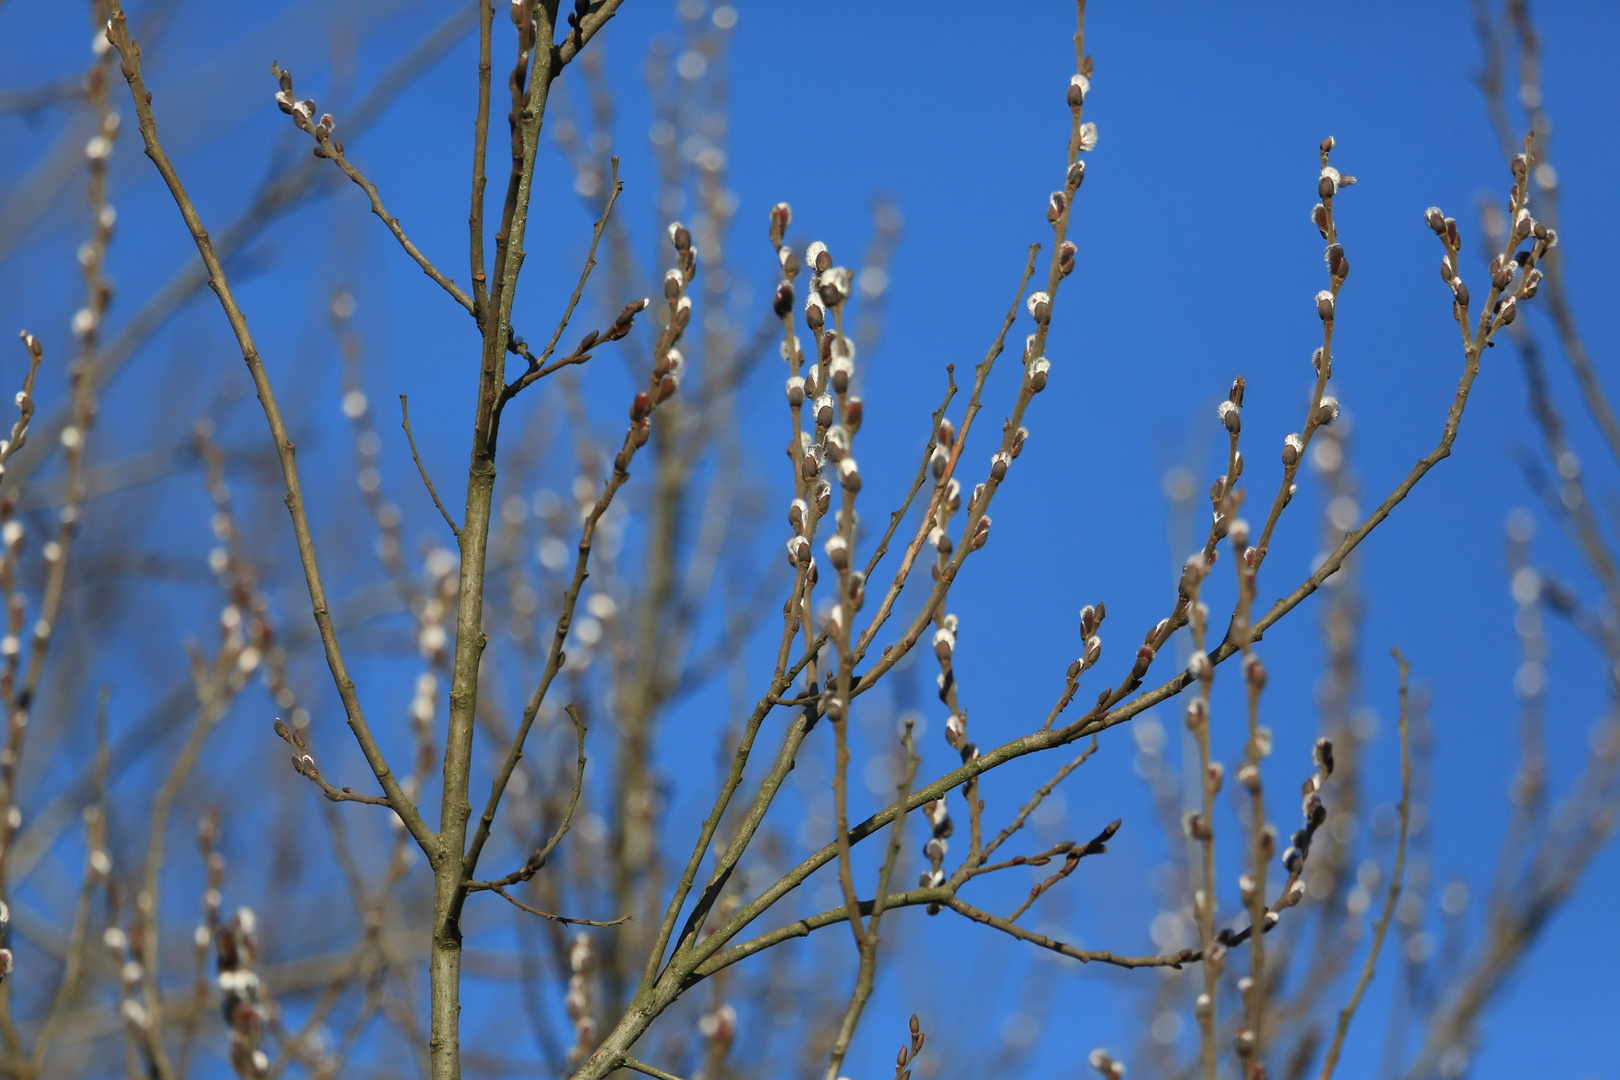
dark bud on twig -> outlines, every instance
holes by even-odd
[[[1439,236],[1446,236],[1446,219],[1438,207],[1431,206],[1425,212],[1425,221],[1429,228]]]
[[[1049,361],[1044,357],[1038,357],[1029,365],[1027,376],[1027,381],[1032,392],[1038,393],[1046,388],[1050,366]]]
[[[1321,199],[1326,200],[1331,199],[1335,192],[1335,185],[1333,181],[1330,177],[1324,175],[1319,178],[1319,187],[1318,192]]]
[[[1069,275],[1074,268],[1077,249],[1073,242],[1065,240],[1058,248],[1058,267],[1060,275],[1065,277]]]
[[[1303,449],[1303,441],[1300,435],[1296,433],[1292,433],[1285,438],[1282,459],[1284,465],[1288,468],[1296,467]]]
[[[816,492],[816,499],[818,516],[824,516],[830,508],[831,488],[830,484],[824,481],[818,485]]]
[[[1049,223],[1055,226],[1063,217],[1067,209],[1068,201],[1066,193],[1062,191],[1056,191],[1051,194],[1046,212],[1046,216]]]
[[[1014,460],[1020,456],[1025,443],[1029,435],[1029,430],[1025,427],[1021,427],[1015,432],[1011,446],[1010,454]]]
[[[1515,271],[1515,264],[1499,254],[1491,261],[1489,269],[1493,286],[1498,290],[1505,289],[1508,285]]]
[[[1066,175],[1066,186],[1071,193],[1079,189],[1083,183],[1085,175],[1085,161],[1079,160],[1070,166]]]
[[[1083,103],[1086,95],[1089,91],[1089,81],[1085,75],[1077,74],[1072,76],[1066,92],[1066,99],[1068,106],[1072,109],[1079,108]]]
[[[1044,291],[1037,291],[1030,294],[1026,303],[1029,311],[1037,325],[1044,326],[1049,325],[1051,314],[1051,297]]]
[[[1504,326],[1511,324],[1516,319],[1517,302],[1515,297],[1509,296],[1501,300],[1497,306],[1497,317]]]
[[[1325,205],[1318,203],[1313,209],[1311,215],[1312,223],[1318,228],[1322,238],[1327,239],[1329,221],[1328,212]]]
[[[1315,302],[1319,315],[1323,322],[1329,322],[1334,319],[1335,307],[1335,301],[1333,293],[1328,290],[1321,290],[1316,294]]]
[[[677,377],[671,374],[663,376],[658,387],[658,403],[666,401],[676,393],[678,388]]]
[[[981,518],[972,538],[970,549],[975,551],[980,549],[986,544],[991,524],[991,518],[987,514]]]
[[[1004,479],[1011,460],[1011,455],[1004,451],[998,451],[992,458],[990,473],[991,478],[998,483]]]
[[[1446,243],[1454,249],[1460,247],[1460,237],[1458,231],[1456,220],[1450,217],[1446,217],[1443,222],[1444,230],[1444,236]]]
[[[1516,216],[1511,235],[1512,242],[1516,244],[1521,242],[1531,236],[1534,231],[1536,223],[1527,210],[1521,209]]]
[[[1240,376],[1235,379],[1229,392],[1228,400],[1233,404],[1240,407],[1244,404],[1244,399],[1246,386],[1245,380]]]
[[[773,311],[779,319],[788,316],[794,306],[795,300],[794,290],[791,284],[784,282],[777,289],[773,306]]]
[[[1236,404],[1229,400],[1220,403],[1218,410],[1218,416],[1226,430],[1233,435],[1237,435],[1241,429],[1241,410]]]
[[[1339,404],[1333,396],[1324,396],[1318,406],[1314,417],[1318,426],[1328,426],[1339,414]]]
[[[1156,656],[1156,651],[1153,646],[1144,643],[1137,651],[1130,678],[1134,681],[1144,677]]]
[[[637,392],[630,409],[630,418],[632,422],[638,421],[650,414],[653,406],[647,391]]]
[[[830,427],[834,419],[835,409],[835,403],[831,394],[822,394],[816,400],[814,405],[815,411],[815,420],[818,426],[822,428]]]
[[[792,220],[792,212],[789,204],[780,201],[770,210],[770,239],[774,245],[780,245]]]
[[[1333,745],[1331,740],[1324,738],[1319,738],[1314,745],[1313,754],[1316,765],[1324,777],[1331,776],[1334,769]]]
[[[1522,288],[1522,295],[1524,299],[1529,299],[1535,296],[1543,275],[1539,268],[1533,268],[1526,273]]]
[[[1348,273],[1348,262],[1341,244],[1335,243],[1327,248],[1326,259],[1330,269],[1330,275],[1334,278],[1342,280],[1346,278]]]
[[[1454,295],[1455,302],[1462,307],[1468,307],[1470,300],[1470,294],[1465,282],[1460,277],[1453,280],[1451,284]]]
[[[1267,682],[1267,673],[1264,664],[1258,656],[1252,656],[1245,665],[1245,674],[1248,685],[1257,690],[1263,689]]]
[[[806,260],[817,275],[829,269],[833,266],[833,260],[825,244],[817,240],[808,247],[806,254]]]
[[[1240,783],[1251,795],[1258,795],[1262,789],[1260,770],[1251,763],[1246,763],[1238,769],[1237,778]]]
[[[691,234],[685,226],[678,222],[673,222],[669,228],[669,234],[673,245],[677,251],[683,254],[691,250]]]
[[[864,411],[863,400],[858,396],[851,396],[846,399],[845,410],[845,424],[851,435],[858,433],[862,422]]]
[[[609,341],[618,340],[626,336],[632,327],[634,318],[649,305],[649,301],[644,298],[626,304],[615,318],[614,322],[603,338]]]

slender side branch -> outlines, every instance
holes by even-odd
[[[138,46],[131,40],[120,0],[108,0],[110,22],[107,35],[122,58],[121,69],[131,89],[147,154],[156,165],[178,207],[208,271],[210,283],[235,334],[265,414],[282,470],[286,504],[292,519],[303,572],[328,665],[342,701],[349,724],[390,805],[431,860],[439,859],[439,842],[399,784],[367,723],[337,640],[319,570],[295,460],[296,449],[287,433],[268,377],[255,346],[246,319],[236,301],[205,226],[159,140],[151,103],[152,98],[142,75]]]
[[[610,927],[631,921],[632,915],[626,915],[610,921],[600,921],[556,915],[527,905],[513,897],[501,885],[489,883],[488,890],[500,896],[516,907],[526,912],[561,924],[582,925],[597,927]]]
[[[1398,723],[1401,759],[1401,800],[1399,806],[1399,831],[1394,871],[1385,901],[1361,975],[1349,1000],[1339,1014],[1334,1038],[1325,1057],[1319,1080],[1330,1080],[1338,1061],[1339,1055],[1350,1024],[1366,989],[1374,974],[1375,966],[1402,889],[1409,827],[1411,770],[1408,719],[1408,679],[1410,666],[1397,648],[1391,651],[1399,670],[1399,706]]]
[[[402,427],[407,437],[414,461],[417,466],[421,478],[435,505],[459,541],[461,531],[441,501],[419,455],[409,420],[407,395],[401,394]]]
[[[653,1077],[657,1080],[682,1080],[682,1078],[649,1065],[629,1056],[620,1057],[620,1064],[625,1068]]]

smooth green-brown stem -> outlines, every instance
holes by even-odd
[[[492,0],[477,0],[479,23],[478,95],[475,118],[473,167],[469,221],[469,252],[473,300],[472,313],[482,330],[488,303],[487,271],[485,253],[485,195],[492,66],[492,34],[494,11]]]
[[[1399,670],[1399,699],[1398,726],[1401,760],[1401,793],[1397,850],[1391,882],[1364,966],[1352,995],[1339,1014],[1334,1037],[1325,1056],[1319,1080],[1330,1080],[1336,1066],[1350,1024],[1375,970],[1375,966],[1402,889],[1410,816],[1410,790],[1411,772],[1408,717],[1408,681],[1410,666],[1397,648],[1391,651]]]
[[[459,1032],[461,953],[461,912],[476,861],[466,856],[467,825],[471,814],[469,791],[480,666],[487,639],[481,629],[488,537],[495,481],[499,405],[504,388],[505,360],[511,334],[511,312],[524,255],[523,248],[541,129],[551,84],[577,52],[616,12],[619,0],[605,0],[561,46],[553,46],[552,9],[543,3],[530,8],[536,25],[526,92],[514,114],[514,153],[490,298],[493,307],[481,320],[482,354],[472,435],[465,513],[459,538],[460,560],[455,654],[452,663],[449,721],[445,745],[440,823],[441,860],[435,865],[434,915],[429,966],[431,1023],[429,1049],[433,1080],[460,1080]]]

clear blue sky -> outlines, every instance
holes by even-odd
[[[1436,441],[1462,362],[1423,208],[1438,203],[1477,239],[1477,201],[1508,184],[1471,75],[1479,59],[1468,4],[1122,4],[1096,0],[1087,23],[1096,70],[1086,111],[1101,133],[1076,210],[1079,268],[1066,285],[1049,348],[1055,376],[1031,412],[1032,439],[996,505],[994,538],[959,586],[962,682],[978,689],[975,735],[992,744],[1032,727],[1078,643],[1076,609],[1106,599],[1114,658],[1166,610],[1182,551],[1167,550],[1162,472],[1191,461],[1201,489],[1213,473],[1214,406],[1235,375],[1247,377],[1248,480],[1270,491],[1282,435],[1299,427],[1320,328],[1310,298],[1323,283],[1320,240],[1310,223],[1319,139],[1336,136],[1335,164],[1360,182],[1337,201],[1339,229],[1354,269],[1339,303],[1334,388],[1354,422],[1354,464],[1371,505]],[[1042,209],[1061,176],[1068,119],[1061,93],[1073,65],[1071,5],[876,4],[743,4],[732,53],[731,183],[741,207],[730,250],[765,292],[774,272],[763,224],[773,201],[792,203],[796,232],[852,257],[866,243],[870,195],[890,192],[905,218],[883,343],[867,366],[864,470],[882,462],[875,502],[910,479],[922,416],[937,403],[946,361],[965,374],[993,336],[1031,241],[1049,239]],[[1536,502],[1514,459],[1536,443],[1517,362],[1505,347],[1488,356],[1455,450],[1364,548],[1366,698],[1386,722],[1374,760],[1393,784],[1393,645],[1402,648],[1432,699],[1436,873],[1465,872],[1482,890],[1507,814],[1505,790],[1516,760],[1515,640],[1500,537],[1509,510]],[[262,348],[301,422],[338,435],[337,366],[323,327],[324,298],[346,259],[385,275],[362,300],[377,361],[367,370],[373,401],[409,392],[425,459],[458,503],[472,341],[465,318],[397,253],[348,187],[272,229],[260,251],[275,267],[242,290]],[[325,4],[180,5],[148,69],[160,116],[183,103],[190,124],[171,141],[205,215],[223,221],[264,173],[268,146],[289,144],[265,71],[275,58],[320,89],[329,81],[327,26],[358,34],[360,65],[385,63],[441,17],[442,6],[359,0],[328,16]],[[1615,1076],[1613,1050],[1597,1037],[1620,1008],[1610,973],[1620,962],[1610,924],[1620,892],[1620,852],[1603,853],[1488,1020],[1476,1078]],[[1620,166],[1611,66],[1620,48],[1620,8],[1567,2],[1537,8],[1563,200],[1562,240],[1576,313],[1596,332],[1609,308],[1620,208],[1606,184]],[[473,55],[466,43],[417,83],[353,152],[421,246],[461,268]],[[956,934],[986,945],[974,929],[932,924],[906,941],[928,959],[885,976],[848,1074],[878,1076],[908,1012],[934,1010],[941,1023],[1004,1025],[1007,995],[979,1006],[974,988],[1007,989],[1032,963],[1009,942],[991,941],[971,979],[941,955]],[[1075,835],[1118,815],[1128,822],[1108,859],[1075,875],[1069,917],[1089,947],[1141,948],[1141,928],[1109,905],[1121,874],[1145,878],[1159,845],[1122,731],[1067,792]],[[78,201],[45,200],[33,228],[0,238],[0,310],[6,323],[67,335]],[[121,227],[112,264],[126,315],[180,262],[190,246],[129,130],[113,170]],[[631,1],[602,38],[619,101],[625,204],[644,244],[652,221],[640,60],[651,37],[676,25],[666,5]],[[1034,1057],[1033,1075],[1072,1076],[1091,1045],[1115,1045],[1134,1017],[1114,978],[1063,967],[1051,988],[1052,1038]],[[1278,774],[1306,757],[1321,655],[1308,602],[1265,641]],[[89,34],[75,5],[13,0],[0,15],[0,82],[19,87],[79,69]],[[1563,790],[1603,707],[1600,657],[1553,622],[1549,735],[1555,790]],[[575,270],[588,221],[560,161],[548,151],[526,292],[540,307]],[[184,361],[208,377],[233,363],[215,308],[198,303],[150,346],[103,400],[154,403],[141,380],[204,332],[218,355]],[[1306,481],[1261,580],[1265,602],[1308,575],[1317,551],[1314,486]],[[1605,498],[1618,478],[1579,409],[1559,353],[1548,357],[1575,443]],[[770,448],[759,475],[775,485],[781,373],[769,364],[747,390]],[[1539,507],[1536,558],[1592,592],[1569,546]],[[0,140],[10,147],[51,147],[58,121],[0,117]],[[1393,965],[1381,972],[1362,1018],[1364,1036],[1380,1027]],[[671,831],[686,838],[701,792],[676,788]],[[1371,1075],[1377,1042],[1353,1040],[1343,1075]],[[316,508],[331,523],[352,496],[340,471]],[[0,161],[0,205],[38,152]],[[1620,393],[1609,340],[1588,337],[1608,388]],[[924,772],[948,768],[936,707]],[[997,780],[985,797],[1004,813],[1027,787]],[[983,423],[998,426],[1013,378],[1004,370]],[[761,542],[778,560],[774,509]]]

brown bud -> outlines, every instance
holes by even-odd
[[[1347,277],[1348,269],[1348,262],[1341,244],[1333,243],[1327,250],[1326,257],[1331,276],[1342,280]]]
[[[771,209],[769,217],[770,223],[770,239],[774,245],[780,245],[787,229],[791,225],[792,215],[790,205],[784,202],[779,202]]]

